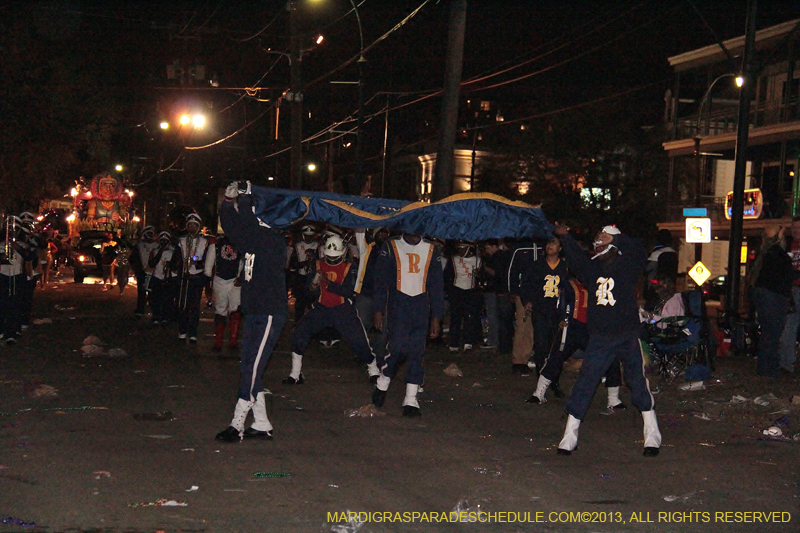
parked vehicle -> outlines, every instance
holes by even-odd
[[[73,278],[75,283],[82,283],[87,275],[94,274],[102,275],[102,255],[103,245],[111,241],[111,237],[105,231],[91,230],[81,232],[70,252],[70,259],[73,269]]]

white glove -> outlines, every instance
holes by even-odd
[[[239,196],[238,184],[237,182],[233,182],[226,188],[225,193],[226,198],[233,199],[234,199]]]
[[[238,193],[240,194],[244,194],[248,195],[251,194],[251,183],[248,179],[245,183],[246,187],[240,182],[238,182]]]

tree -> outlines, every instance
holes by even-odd
[[[621,106],[609,106],[599,109],[584,109],[556,114],[521,125],[494,127],[484,137],[489,145],[483,148],[493,153],[478,168],[478,190],[539,204],[551,221],[565,221],[570,225],[592,232],[609,223],[618,223],[629,233],[649,240],[657,231],[655,223],[663,218],[665,211],[667,160],[660,145],[660,129],[642,129]]]

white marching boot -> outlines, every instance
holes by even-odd
[[[421,410],[420,412],[417,396],[419,385],[408,383],[410,384],[406,384],[406,392],[403,404],[403,416],[412,417],[421,416]]]
[[[256,437],[272,439],[272,433],[273,427],[268,418],[266,410],[265,397],[265,393],[262,391],[257,394],[255,403],[252,409],[254,417],[254,421],[250,428],[244,431],[243,438],[252,438]]]
[[[607,406],[608,408],[612,408],[617,405],[621,403],[619,397],[619,393],[620,387],[619,386],[615,387],[607,387],[607,397],[608,395]]]
[[[283,380],[282,379],[282,383],[287,385],[300,384],[304,384],[304,378],[301,371],[302,369],[302,362],[303,356],[293,351],[291,355],[292,359],[292,369],[288,377]]]
[[[643,411],[642,413],[644,424],[644,450],[643,455],[648,456],[658,456],[660,446],[662,439],[658,426],[656,414],[654,410],[650,410],[648,411]]]
[[[545,395],[548,388],[552,381],[548,379],[541,374],[538,379],[536,391],[533,394],[526,402],[529,403],[546,403]]]
[[[614,387],[607,387],[607,409],[600,414],[607,415],[613,415],[616,411],[621,410],[627,409],[627,406],[620,400],[619,396],[620,386]]]
[[[240,442],[243,437],[244,424],[248,414],[252,408],[255,402],[252,402],[239,398],[235,407],[234,415],[229,427],[216,435],[216,440],[228,442]]]
[[[572,451],[576,449],[578,440],[579,428],[581,421],[569,414],[564,434],[560,443],[559,444],[557,453],[560,455],[570,455]]]
[[[373,359],[367,366],[367,371],[371,382],[376,383],[378,378],[380,375],[380,371],[377,364],[376,359]]]

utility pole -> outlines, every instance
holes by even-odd
[[[458,113],[460,87],[463,61],[463,51],[467,4],[467,0],[450,0],[450,11],[446,67],[442,101],[442,107],[438,147],[432,191],[432,201],[438,201],[452,194],[452,186],[454,171],[454,162],[453,153],[455,141]]]
[[[701,141],[702,139],[699,134],[699,127],[698,131],[694,138],[695,177],[694,206],[697,208],[701,208],[701,199],[702,175],[702,164]],[[694,255],[695,262],[702,261],[702,253],[703,243],[695,243]],[[698,126],[699,124],[699,117],[698,119]]]
[[[384,136],[382,154],[382,163],[381,192],[380,196],[385,198],[385,187],[387,167],[387,150],[388,138],[389,116],[390,101],[391,95],[387,93],[387,98],[384,121]]]
[[[297,11],[296,0],[288,0],[287,7],[290,17],[290,90],[285,97],[290,103],[291,114],[290,119],[291,163],[290,176],[291,188],[297,190],[303,188],[303,182],[302,169],[303,165],[302,156],[302,130],[303,110],[302,103],[303,97],[301,83],[301,45],[297,25]]]
[[[742,243],[745,175],[746,171],[746,152],[749,129],[749,116],[751,99],[754,92],[753,65],[756,12],[757,8],[757,0],[748,0],[748,9],[741,75],[744,81],[740,93],[735,154],[733,197],[728,262],[728,282],[725,313],[729,320],[738,317],[739,308],[740,266],[741,262],[740,251]]]
[[[363,133],[364,115],[364,64],[366,60],[364,56],[364,46],[363,31],[358,7],[355,0],[350,0],[351,5],[355,13],[358,25],[360,44],[360,53],[358,61],[358,100],[357,123],[356,158],[357,162],[356,169],[356,176],[360,187],[365,184],[363,167],[364,153],[363,141],[364,137]]]

